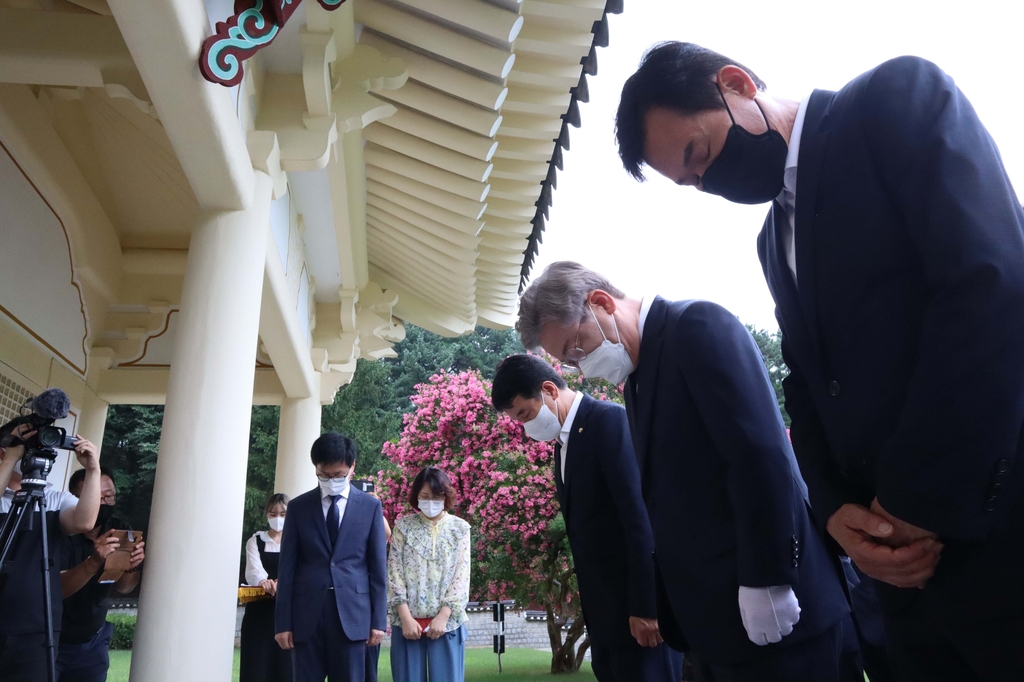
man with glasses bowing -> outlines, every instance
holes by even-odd
[[[365,681],[367,646],[379,646],[387,626],[386,587],[386,544],[381,501],[348,485],[356,460],[355,444],[343,434],[329,432],[320,436],[312,445],[311,456],[319,481],[318,487],[292,500],[286,518],[281,549],[275,618],[278,644],[285,649],[294,649],[295,682],[361,682]]]
[[[526,349],[542,348],[559,360],[577,365],[585,376],[625,385],[627,415],[640,474],[640,485],[654,537],[660,635],[675,649],[696,651],[718,682],[764,682],[864,680],[846,651],[857,647],[838,567],[812,522],[806,492],[759,349],[743,325],[724,308],[706,301],[667,301],[659,297],[629,298],[604,277],[573,262],[557,262],[548,267],[521,296],[517,329]]]

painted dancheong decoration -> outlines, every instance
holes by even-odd
[[[302,0],[236,0],[234,7],[235,14],[226,21],[216,23],[216,33],[203,40],[199,63],[201,73],[208,81],[230,87],[239,84],[243,77],[242,62],[251,57],[259,50],[271,43],[294,12]],[[347,0],[317,0],[322,7],[328,10],[335,10]]]

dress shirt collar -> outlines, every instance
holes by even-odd
[[[810,97],[809,93],[800,103],[789,142],[784,177],[784,189],[779,201],[787,203],[784,197],[786,192],[795,197],[797,170],[800,144],[802,137],[802,130]]]
[[[642,341],[646,320],[655,299],[657,295],[651,294],[643,298],[639,316],[638,330],[641,341]]]
[[[567,444],[572,426],[579,407],[583,398],[583,391],[577,391],[575,397],[560,431],[558,438],[559,443],[565,448]]]

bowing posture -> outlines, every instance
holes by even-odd
[[[330,682],[365,682],[367,648],[381,644],[387,625],[386,598],[386,545],[381,504],[377,499],[350,486],[349,478],[355,464],[356,452],[354,443],[342,434],[329,432],[320,436],[312,446],[311,455],[319,482],[318,487],[295,498],[289,506],[282,541],[275,616],[277,641],[283,649],[294,649],[295,682],[322,682],[326,676]]]
[[[439,469],[427,466],[414,478],[407,501],[419,512],[401,517],[396,523],[388,563],[388,601],[392,617],[391,665],[394,682],[426,682],[431,681],[464,682],[464,654],[470,579],[470,526],[466,521],[450,514],[456,503],[456,492],[448,476]]]
[[[662,636],[678,650],[694,649],[719,680],[814,680],[818,682],[857,678],[859,670],[846,677],[840,667],[844,627],[852,627],[837,560],[830,556],[812,522],[806,494],[760,352],[747,330],[725,308],[703,301],[670,302],[658,297],[628,298],[604,277],[573,262],[559,262],[548,267],[522,295],[517,329],[526,348],[542,348],[563,362],[575,363],[587,377],[600,377],[614,384],[625,382],[627,413],[640,474],[640,485],[653,530],[659,595],[658,614]]]
[[[594,674],[600,682],[627,682],[638,679],[648,682],[679,682],[683,657],[664,643],[658,628],[654,573],[654,539],[640,490],[640,481],[624,408],[569,389],[563,378],[545,361],[533,355],[512,355],[498,366],[492,386],[492,405],[523,425],[528,436],[538,441],[555,441],[554,475],[559,502],[566,525],[587,631],[590,639]]]
[[[623,89],[617,122],[620,155],[629,173],[641,178],[644,163],[671,179],[739,203],[772,203],[756,245],[782,332],[782,351],[791,373],[783,383],[794,445],[820,524],[863,573],[877,579],[893,667],[899,680],[1024,680],[1024,468],[1019,462],[1024,444],[1024,214],[994,142],[965,95],[937,65],[916,57],[898,57],[862,74],[837,91],[815,90],[799,101],[774,97],[752,70],[702,46],[672,42],[653,48]]]
[[[292,682],[292,653],[282,649],[275,640],[275,612],[281,542],[290,497],[282,493],[270,495],[265,507],[269,529],[259,531],[249,538],[246,544],[245,580],[248,585],[261,587],[270,598],[246,604],[240,632],[240,661],[239,682]]]

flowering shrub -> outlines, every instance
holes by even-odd
[[[520,425],[490,407],[489,387],[476,371],[456,374],[442,373],[419,385],[411,400],[416,408],[405,416],[402,436],[397,443],[385,443],[384,452],[397,469],[379,472],[385,515],[392,519],[416,511],[408,506],[407,495],[413,479],[424,466],[437,466],[449,475],[458,493],[458,505],[454,513],[471,523],[475,539],[471,598],[477,600],[516,599],[521,603],[537,603],[536,585],[545,579],[548,568],[544,564],[552,548],[547,530],[559,512],[552,470],[553,447],[528,439]]]
[[[521,605],[544,609],[548,614],[548,627],[553,656],[552,673],[578,669],[588,644],[586,639],[577,651],[576,643],[583,635],[583,623],[565,525],[560,514],[553,475],[553,446],[528,439],[521,425],[491,407],[488,383],[476,371],[435,374],[410,397],[415,409],[404,416],[402,435],[398,441],[384,444],[384,454],[395,467],[379,473],[379,492],[386,516],[392,520],[417,511],[408,505],[408,493],[413,479],[424,466],[436,466],[449,475],[459,496],[455,514],[471,523],[474,540],[470,599],[481,601],[514,599]],[[622,401],[622,390],[604,382],[587,382],[587,392],[599,399]],[[563,374],[572,389],[580,391],[583,382],[578,374]],[[562,626],[573,617],[577,624],[563,634]],[[554,367],[561,373],[561,367],[548,356]]]

